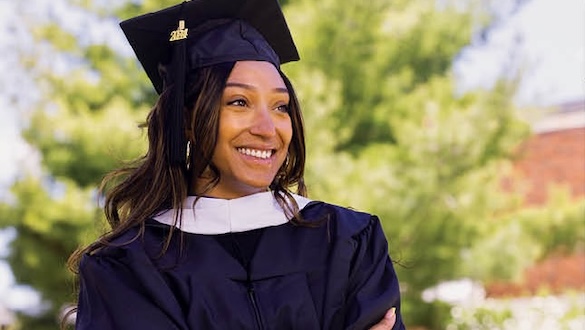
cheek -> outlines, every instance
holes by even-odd
[[[288,146],[291,142],[293,133],[292,122],[290,118],[287,119],[282,121],[279,126],[278,125],[281,138],[286,145]]]
[[[234,117],[227,114],[222,114],[224,115],[220,115],[218,129],[218,134],[217,138],[218,142],[221,141],[228,141],[235,136],[240,129],[238,128],[239,122]]]

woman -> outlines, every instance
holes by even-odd
[[[307,199],[303,179],[305,149],[301,112],[292,86],[280,69],[280,64],[299,57],[277,2],[273,0],[240,1],[198,0],[122,22],[121,26],[161,97],[148,118],[149,151],[137,165],[116,171],[105,179],[106,203],[105,212],[112,228],[111,232],[72,258],[74,264],[79,260],[80,290],[76,325],[79,329],[403,329],[397,278],[387,252],[387,243],[377,218],[371,215]],[[289,190],[296,185],[297,195]]]

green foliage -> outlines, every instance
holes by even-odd
[[[516,213],[511,215],[504,221],[517,221],[522,226],[522,230],[531,238],[538,241],[542,249],[541,258],[557,253],[566,253],[583,252],[585,248],[585,199],[575,201],[570,198],[568,192],[559,191],[545,206],[538,208],[529,208],[520,210]]]
[[[24,139],[41,153],[41,177],[24,173],[11,189],[11,199],[0,203],[0,227],[14,226],[18,237],[11,242],[8,261],[19,284],[30,285],[40,293],[48,308],[45,314],[34,316],[20,315],[20,327],[24,329],[55,329],[58,321],[56,315],[61,306],[74,300],[73,276],[66,267],[67,257],[77,248],[94,240],[104,230],[104,219],[98,204],[96,187],[104,174],[128,160],[135,158],[145,150],[145,140],[137,126],[144,119],[153,99],[153,93],[148,87],[147,79],[134,59],[124,57],[105,45],[80,41],[75,31],[67,31],[54,23],[40,26],[30,25],[32,35],[37,38],[38,52],[50,61],[65,58],[71,66],[64,72],[53,70],[35,56],[23,59],[35,76],[42,93],[41,100],[31,112],[29,123],[23,132]]]
[[[447,74],[454,56],[470,40],[470,15],[453,11],[437,11],[426,1],[391,2],[382,0],[370,1],[344,1],[342,6],[335,0],[317,1],[300,1],[290,6],[290,24],[296,36],[300,36],[301,52],[304,66],[321,70],[331,79],[339,83],[341,90],[341,105],[336,111],[337,119],[333,128],[336,132],[336,149],[355,151],[377,142],[387,143],[394,140],[392,117],[409,116],[414,109],[410,106],[402,108],[394,106],[396,101],[429,79]]]
[[[494,215],[513,206],[515,202],[499,191],[499,174],[513,148],[527,133],[526,127],[515,118],[515,110],[510,102],[514,87],[503,82],[491,91],[457,95],[450,72],[453,59],[470,40],[476,17],[445,0],[442,7],[425,0],[370,0],[318,1],[297,0],[286,2],[285,11],[303,61],[284,66],[298,90],[306,119],[308,151],[307,181],[311,197],[379,214],[389,238],[391,256],[400,262],[397,269],[404,292],[404,315],[408,325],[419,324],[438,329],[446,323],[446,306],[439,304],[426,304],[420,298],[422,290],[439,282],[466,274],[461,253],[471,250],[476,238],[493,233],[489,225]],[[135,59],[125,57],[106,45],[80,41],[78,35],[52,24],[34,28],[35,34],[57,54],[64,54],[76,64],[65,74],[41,69],[38,79],[44,95],[42,101],[34,111],[24,136],[42,154],[43,180],[25,176],[13,186],[14,203],[0,204],[0,227],[13,226],[18,232],[9,260],[19,283],[28,284],[37,289],[51,306],[49,314],[53,315],[63,303],[70,301],[70,275],[65,271],[64,261],[74,248],[93,239],[101,227],[103,219],[96,206],[95,186],[103,175],[123,161],[131,159],[144,152],[144,138],[136,127],[144,118],[155,97],[149,82]],[[100,6],[101,1],[69,0],[99,17],[123,19],[172,4],[177,1],[121,1],[110,7]],[[22,319],[24,329],[32,322]]]
[[[449,313],[451,307],[449,304],[438,301],[435,301],[431,303],[422,303],[416,299],[403,299],[402,309],[408,312],[405,315],[403,312],[403,319],[405,316],[405,325],[410,328],[414,324],[421,324],[422,321],[426,321],[426,323],[435,327],[438,328],[444,329],[444,325],[448,323],[451,319]]]
[[[44,183],[34,177],[25,177],[12,187],[12,195],[18,203],[12,204],[0,204],[0,227],[12,226],[16,229],[18,236],[10,245],[11,252],[7,259],[18,282],[32,286],[40,292],[46,302],[50,303],[50,318],[54,326],[56,310],[63,304],[72,300],[72,275],[65,266],[68,256],[74,249],[95,239],[98,231],[95,225],[101,216],[94,203],[95,197],[92,189],[80,189],[72,181],[63,181],[59,183]],[[26,321],[34,321],[34,317],[21,319],[23,329],[41,329]]]
[[[68,93],[61,93],[51,101],[57,109],[53,112],[38,111],[34,113],[31,119],[29,128],[24,133],[26,140],[37,147],[44,156],[42,160],[43,164],[55,178],[70,178],[82,187],[95,186],[104,174],[119,164],[121,160],[128,160],[137,156],[144,151],[145,142],[137,129],[139,118],[144,116],[145,111],[138,115],[129,111],[128,103],[121,97],[114,97],[96,111],[89,108],[87,103],[82,102],[83,96],[77,93],[75,97],[68,97]]]
[[[399,2],[393,5],[375,2],[346,1],[344,7],[326,1],[319,4],[320,11],[312,12],[306,2],[293,3],[286,10],[305,62],[286,68],[296,85],[303,104],[308,134],[308,153],[307,180],[311,197],[372,212],[380,216],[389,238],[391,255],[398,261],[397,269],[403,290],[404,315],[409,325],[418,324],[433,328],[443,328],[447,318],[439,316],[446,310],[423,302],[420,295],[423,290],[444,280],[468,275],[461,254],[471,247],[477,238],[489,231],[488,222],[494,215],[515,205],[516,199],[503,193],[500,188],[500,175],[515,147],[528,133],[527,127],[517,119],[511,102],[514,86],[503,82],[490,91],[456,95],[449,65],[459,49],[469,41],[471,20],[468,14],[451,9],[437,10],[424,1]],[[364,33],[364,38],[353,37],[357,33]]]
[[[585,225],[583,221],[585,213],[585,200],[572,201],[566,192],[559,192],[545,205],[540,207],[522,208],[511,211],[500,217],[491,221],[489,230],[476,241],[472,247],[463,253],[465,271],[469,276],[487,283],[496,280],[520,280],[523,270],[536,262],[554,254],[583,252],[585,245]]]
[[[505,225],[501,225],[493,234],[483,237],[476,241],[470,250],[463,253],[464,266],[468,268],[466,272],[472,277],[487,282],[495,280],[510,280],[517,281],[521,280],[522,273],[525,268],[532,265],[542,253],[542,249],[538,241],[531,237],[525,232],[520,224],[516,222],[507,222]]]

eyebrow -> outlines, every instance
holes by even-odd
[[[234,82],[227,82],[225,87],[236,87],[243,88],[249,90],[255,90],[256,88],[254,86],[242,83]],[[287,88],[281,87],[276,87],[278,88],[273,88],[273,91],[280,93],[284,93],[288,94],[289,92]]]

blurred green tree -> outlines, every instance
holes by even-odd
[[[139,5],[134,2],[126,2],[107,7],[101,2],[71,0],[65,4],[69,12],[60,13],[48,21],[37,21],[28,25],[35,41],[34,50],[23,57],[23,63],[35,78],[42,98],[30,113],[29,123],[23,132],[24,139],[40,152],[41,160],[41,176],[23,172],[11,189],[11,199],[0,204],[0,227],[15,227],[18,237],[11,242],[8,260],[18,284],[28,284],[40,293],[46,308],[43,313],[33,315],[21,314],[19,325],[22,329],[57,329],[59,309],[73,300],[73,278],[64,265],[73,250],[94,240],[102,231],[105,223],[98,205],[99,197],[95,190],[103,175],[121,163],[135,158],[145,151],[145,138],[137,126],[144,121],[147,111],[154,103],[155,94],[137,62],[105,42],[93,40],[88,26],[112,25],[111,21],[171,4],[175,1],[144,1]],[[77,12],[89,24],[66,29],[63,22]],[[57,64],[66,62],[65,69]]]
[[[528,132],[526,125],[517,119],[512,100],[515,80],[503,80],[491,90],[457,94],[451,68],[454,59],[464,46],[470,43],[474,29],[480,29],[483,23],[478,18],[490,15],[460,9],[456,2],[406,1],[344,1],[343,6],[332,0],[323,0],[316,4],[310,1],[298,1],[290,5],[288,12],[293,31],[298,33],[304,62],[294,66],[291,71],[304,103],[304,113],[308,128],[309,151],[307,181],[313,197],[372,212],[380,216],[389,238],[391,255],[399,262],[397,269],[403,290],[404,315],[409,325],[420,325],[435,329],[442,329],[449,315],[446,304],[422,302],[421,291],[446,280],[475,275],[465,264],[474,261],[462,258],[462,254],[473,245],[473,241],[485,233],[492,217],[514,205],[515,200],[501,192],[500,175],[517,145]],[[469,9],[480,3],[468,1]]]
[[[444,314],[421,301],[420,293],[429,286],[465,274],[461,253],[480,235],[492,215],[508,204],[498,193],[500,166],[527,130],[515,117],[511,99],[514,84],[500,83],[494,90],[457,95],[451,71],[452,60],[470,42],[474,29],[483,28],[483,12],[477,13],[481,1],[444,1],[368,0],[320,1],[286,0],[285,12],[303,58],[301,62],[285,66],[301,96],[307,125],[309,156],[307,180],[312,197],[366,210],[380,215],[390,240],[391,253],[403,266],[397,266],[404,291],[404,312],[407,323],[439,328]],[[64,268],[65,260],[73,249],[94,239],[103,223],[95,187],[103,175],[122,161],[130,160],[144,151],[144,138],[136,127],[144,118],[155,97],[149,82],[134,59],[107,43],[92,41],[86,30],[70,31],[57,22],[32,27],[41,47],[47,47],[54,56],[65,56],[70,66],[65,75],[43,66],[37,56],[25,59],[32,72],[37,75],[43,98],[31,115],[30,124],[23,132],[27,142],[40,151],[43,177],[22,176],[12,187],[13,201],[0,204],[0,227],[13,226],[19,235],[12,243],[9,261],[19,283],[30,285],[39,291],[49,307],[43,318],[23,318],[23,328],[48,329],[55,327],[55,315],[62,305],[73,300],[71,278]],[[87,17],[103,23],[158,9],[176,2],[151,0],[119,2],[114,6],[103,6],[107,1],[69,0],[69,5],[86,11]]]

